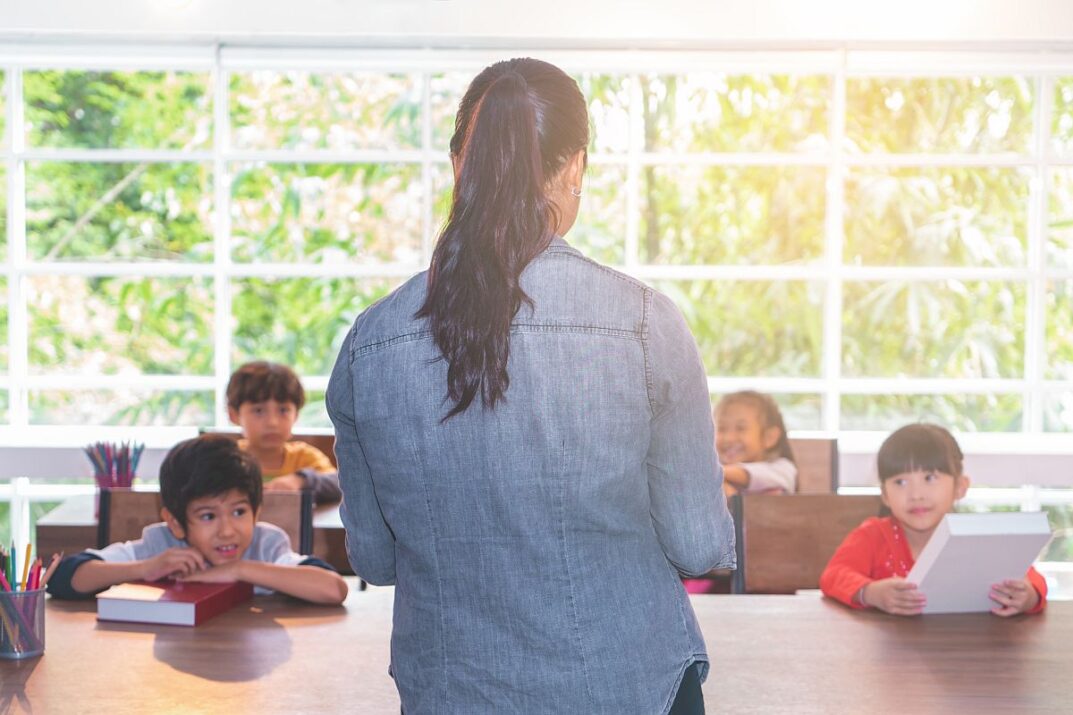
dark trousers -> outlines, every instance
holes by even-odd
[[[705,711],[699,673],[699,664],[695,663],[686,670],[672,706],[669,715],[705,715]]]
[[[668,715],[704,715],[705,710],[699,672],[699,663],[693,663],[685,672],[671,709]]]

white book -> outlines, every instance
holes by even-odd
[[[991,585],[1007,579],[1023,579],[1028,569],[1052,536],[1046,515],[1041,512],[976,513],[952,513],[945,515],[919,556],[906,579],[916,584],[926,597],[925,613],[955,613],[989,611],[998,605],[989,598]]]

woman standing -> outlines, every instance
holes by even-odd
[[[704,642],[679,578],[733,565],[733,532],[721,486],[704,368],[689,329],[671,301],[641,283],[586,259],[562,239],[576,220],[589,136],[586,104],[575,81],[552,64],[520,58],[489,66],[474,79],[461,102],[451,143],[455,185],[450,215],[428,269],[359,316],[343,345],[328,388],[327,406],[335,427],[349,557],[357,575],[374,584],[395,584],[391,669],[406,713],[616,713],[703,712],[699,686],[708,669]]]

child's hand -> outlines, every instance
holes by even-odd
[[[290,474],[277,477],[264,484],[264,490],[299,491],[305,487],[305,479],[295,474]]]
[[[192,548],[175,547],[167,550],[143,562],[143,568],[141,578],[148,581],[154,581],[168,577],[180,578],[207,568],[209,565],[201,553]]]
[[[210,567],[204,570],[192,573],[177,580],[193,582],[222,583],[243,580],[239,574],[242,562],[241,560],[235,560],[219,565]]]
[[[1026,580],[1011,579],[992,585],[989,597],[998,605],[990,612],[1003,617],[1008,617],[1032,610],[1039,603],[1039,595],[1031,584]]]
[[[731,497],[738,493],[738,489],[734,486],[728,482],[724,481],[723,486],[723,490],[727,498]]]
[[[867,585],[862,591],[861,598],[864,605],[871,606],[888,613],[895,615],[916,615],[922,612],[926,602],[924,594],[918,590],[916,584],[911,583],[902,578],[895,577],[875,581]]]

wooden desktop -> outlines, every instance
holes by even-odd
[[[1069,665],[1073,660],[1073,602],[1054,602],[1043,615],[1009,620],[982,614],[898,618],[875,612],[854,612],[811,593],[793,596],[693,596],[693,604],[706,638],[713,669],[703,688],[710,712],[746,713],[1038,713],[1069,712]],[[48,601],[45,655],[26,661],[0,661],[0,713],[147,712],[260,713],[331,712],[398,713],[398,696],[388,672],[393,589],[357,590],[353,588],[343,608],[307,606],[282,597],[261,597],[195,628],[96,622],[93,602]]]

